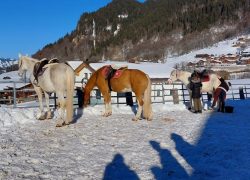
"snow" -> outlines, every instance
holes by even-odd
[[[16,82],[15,86],[17,87],[15,88],[20,88],[28,84],[29,83],[25,83],[21,82],[22,80],[22,78],[18,75],[18,71],[12,71],[10,72],[5,73],[1,74],[0,75],[0,90],[2,90],[6,89],[10,87],[14,87],[14,83],[12,82]],[[10,79],[4,79],[4,77],[10,77]]]
[[[196,54],[207,54],[211,55],[212,54],[216,56],[224,54],[225,55],[230,53],[231,54],[235,54],[239,51],[237,47],[233,47],[233,45],[237,40],[239,38],[234,38],[228,40],[222,41],[213,45],[213,46],[206,48],[192,51],[186,54],[179,56],[169,55],[165,63],[152,63],[146,62],[138,64],[132,63],[123,62],[111,61],[106,61],[102,63],[92,63],[89,65],[95,69],[98,69],[103,66],[106,65],[114,64],[123,65],[128,65],[128,68],[133,69],[139,69],[143,71],[148,74],[151,78],[168,78],[170,75],[170,73],[173,69],[177,63],[179,64],[183,62],[191,62],[195,61],[195,58]]]
[[[0,179],[103,179],[188,179],[250,179],[249,167],[250,163],[250,124],[249,117],[250,99],[235,101],[229,100],[225,103],[234,107],[234,113],[221,113],[214,111],[205,111],[201,114],[194,114],[186,109],[185,104],[153,104],[154,118],[151,122],[144,120],[136,122],[132,121],[133,111],[127,106],[120,104],[119,108],[113,105],[113,115],[107,118],[101,116],[104,105],[91,106],[85,109],[75,109],[75,123],[66,127],[56,128],[56,117],[51,120],[39,121],[34,118],[38,110],[37,108],[30,108],[24,104],[21,108],[13,108],[9,106],[0,107]]]
[[[82,110],[75,108],[74,123],[66,127],[56,128],[57,109],[53,112],[55,117],[51,120],[39,121],[35,118],[38,111],[37,102],[24,103],[15,108],[11,106],[1,105],[0,110],[0,179],[111,179],[141,179],[145,180],[156,179],[250,179],[250,173],[249,169],[250,163],[250,120],[249,115],[250,99],[243,100],[227,100],[226,104],[234,107],[234,113],[221,113],[214,111],[205,111],[201,114],[194,114],[188,110],[184,104],[153,104],[154,117],[153,121],[142,120],[135,122],[131,120],[135,110],[125,105],[113,106],[113,114],[109,117],[101,117],[104,105],[90,106]],[[129,67],[143,70],[153,78],[167,77],[176,63],[193,59],[196,54],[222,54],[235,53],[237,49],[231,46],[236,39],[231,39],[206,49],[194,51],[179,57],[169,56],[165,64],[151,63],[143,63],[139,64],[123,63]],[[249,79],[244,80],[230,80],[231,83],[236,84],[233,88],[238,88],[237,83],[249,84]],[[94,63],[90,65],[96,69],[104,65],[103,63]],[[14,78],[19,78],[15,72],[7,75]],[[82,62],[74,62],[70,64],[75,68]],[[117,62],[108,61],[104,64],[117,64]],[[0,76],[1,81],[6,74]],[[228,97],[232,96],[229,91]]]
[[[4,81],[4,79],[2,78],[6,77],[10,77],[12,79],[6,79],[5,81],[20,81],[21,79],[19,75],[18,77],[18,71],[12,71],[10,72],[5,73],[1,74],[0,75],[0,81]]]

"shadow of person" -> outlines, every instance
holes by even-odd
[[[74,115],[73,119],[72,124],[76,123],[82,116],[83,114],[83,108],[76,108],[74,111]]]
[[[150,145],[158,152],[160,159],[160,160],[162,167],[155,166],[151,167],[151,170],[156,180],[162,180],[170,178],[178,179],[178,178],[182,179],[186,179],[189,178],[189,177],[185,170],[177,161],[172,155],[169,150],[161,148],[159,143],[155,141],[149,141]]]
[[[130,106],[133,113],[136,115],[138,109],[138,105],[136,104],[132,106]]]
[[[126,179],[133,180],[139,180],[139,178],[137,174],[132,170],[124,163],[124,159],[122,155],[120,154],[116,154],[113,159],[112,162],[107,165],[105,169],[103,180],[128,180]]]
[[[195,149],[195,146],[192,145],[185,141],[180,135],[173,133],[171,135],[171,139],[175,142],[176,148],[176,149],[194,169],[195,171],[196,162],[197,164],[197,159],[193,158],[198,154],[193,154]]]

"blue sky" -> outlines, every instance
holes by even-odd
[[[111,0],[0,0],[0,57],[11,58],[17,58],[18,54],[19,53],[31,55],[44,46],[49,43],[53,43],[68,32],[74,30],[82,13],[95,11],[111,2]]]

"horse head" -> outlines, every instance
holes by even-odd
[[[171,71],[170,76],[168,82],[171,83],[176,81],[180,78],[179,77],[180,70],[175,69]]]
[[[39,60],[37,59],[32,58],[28,56],[24,56],[20,54],[19,55],[19,63],[18,61],[19,70],[18,75],[21,76],[23,75],[25,71],[33,72],[33,70],[35,63],[39,62]]]
[[[19,69],[18,70],[18,74],[19,76],[23,76],[24,73],[27,69],[25,61],[23,60],[24,58],[25,57],[20,54],[19,55],[19,59],[18,64]]]

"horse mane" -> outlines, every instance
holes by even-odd
[[[39,62],[39,60],[28,56],[22,56],[22,59],[31,61],[35,62]]]

